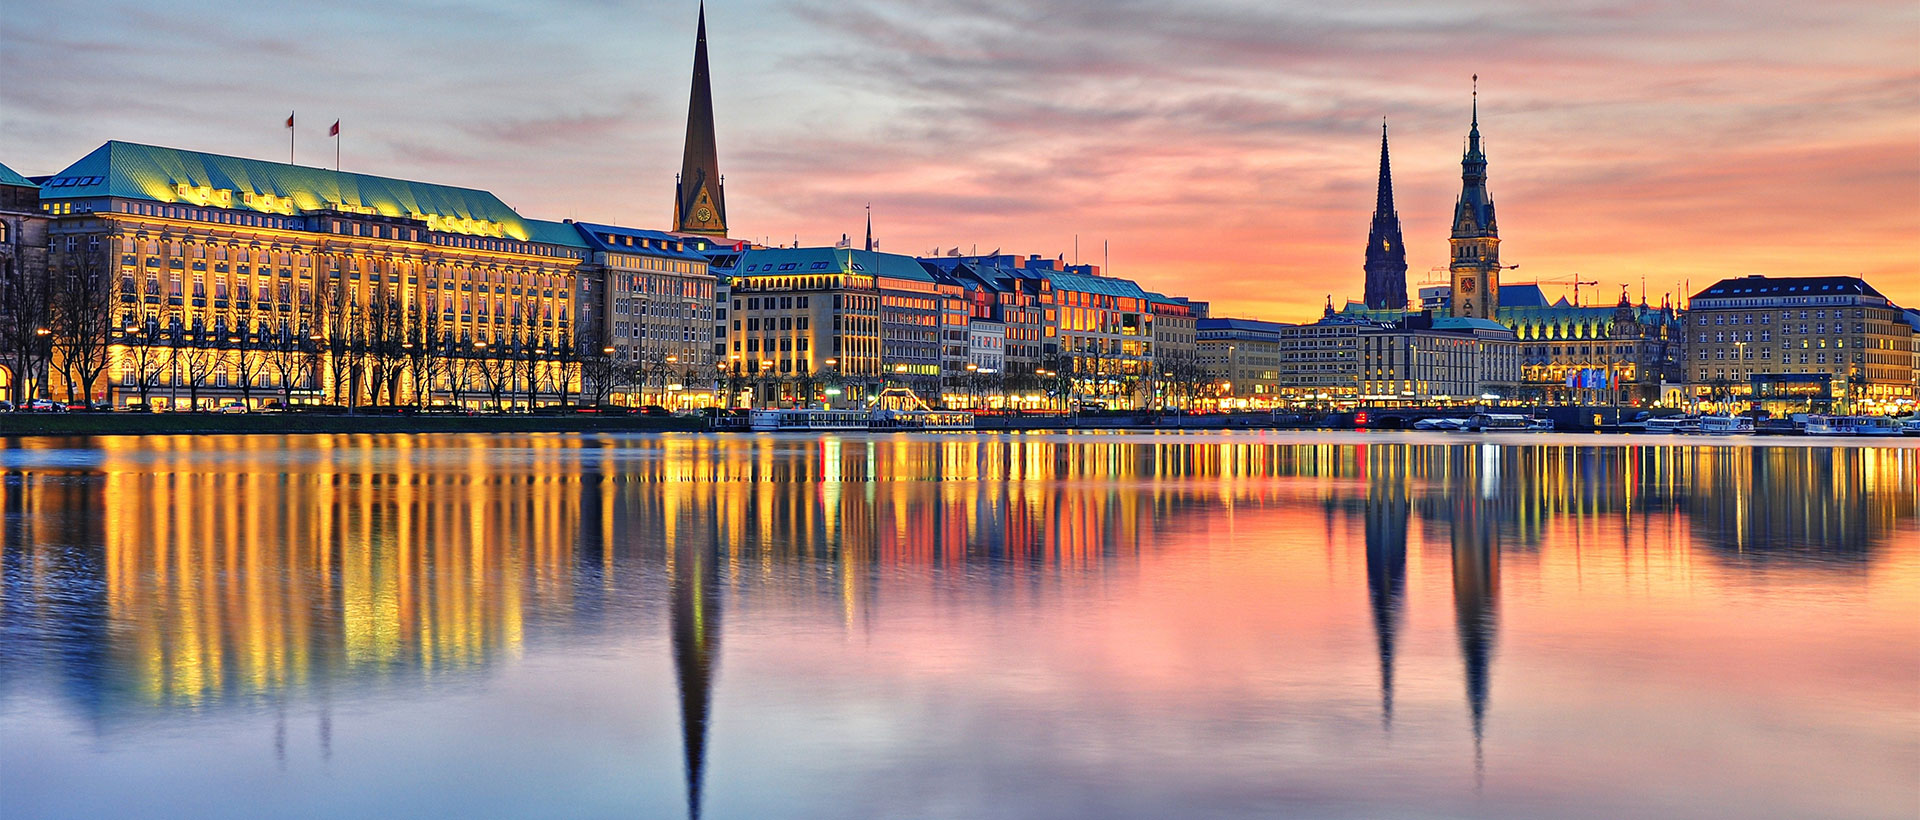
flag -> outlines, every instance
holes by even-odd
[[[290,129],[294,127],[294,116],[291,112],[286,120],[285,127]]]
[[[336,137],[339,136],[340,130],[340,121],[338,119],[330,128],[328,135]]]

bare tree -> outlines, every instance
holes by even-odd
[[[43,378],[44,365],[50,353],[51,331],[49,327],[51,300],[50,285],[47,275],[30,271],[12,256],[5,256],[0,269],[0,353],[9,362],[14,375],[14,402],[22,404],[36,397],[36,383]]]
[[[199,410],[199,393],[221,362],[223,358],[205,328],[197,324],[192,329],[184,329],[176,323],[171,331],[171,356],[176,378],[183,379],[188,389],[190,409]]]
[[[446,374],[450,360],[448,356],[451,340],[443,338],[443,317],[435,301],[424,304],[417,299],[407,309],[406,328],[402,345],[406,355],[406,363],[414,382],[415,400],[417,408],[424,409],[429,405],[431,393]]]
[[[53,358],[65,381],[68,401],[81,399],[91,404],[93,400],[93,386],[109,365],[109,349],[115,330],[113,316],[114,278],[106,256],[96,250],[76,260],[69,260],[69,268],[54,273],[50,298],[50,322]]]
[[[144,407],[151,408],[151,393],[168,367],[169,357],[164,354],[165,340],[157,323],[150,317],[138,324],[129,316],[122,340],[126,348],[127,364],[132,373],[141,403]]]

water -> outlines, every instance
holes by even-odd
[[[1179,435],[177,437],[1,442],[0,816],[27,817],[1159,817],[1916,817],[1920,806],[1920,449],[1807,441],[1535,436],[1224,433]]]

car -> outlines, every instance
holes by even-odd
[[[135,401],[128,403],[121,408],[122,412],[143,413],[149,413],[153,412],[151,407],[148,403]]]
[[[669,409],[659,405],[643,405],[640,410],[641,415],[651,417],[665,417],[673,415]]]
[[[280,399],[270,399],[263,402],[259,410],[262,412],[277,413],[286,411],[286,406]]]
[[[24,409],[28,412],[45,413],[62,413],[67,412],[66,405],[46,399],[35,399],[28,402]]]
[[[244,414],[250,412],[245,404],[237,402],[229,402],[219,407],[217,412],[224,414]]]
[[[5,400],[0,400],[0,412],[13,412],[17,409],[13,402]]]

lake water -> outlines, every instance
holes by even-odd
[[[1920,800],[1920,449],[1803,440],[1252,432],[1208,434],[161,437],[0,441],[0,817],[1250,818],[1915,818]]]

